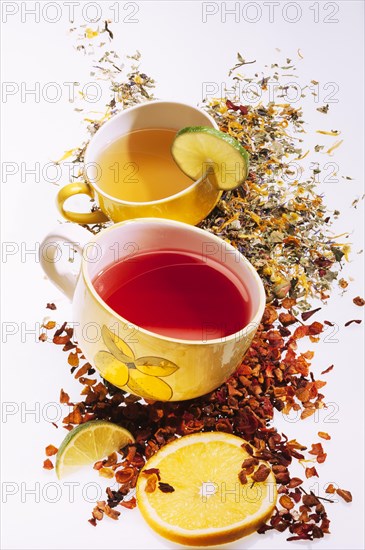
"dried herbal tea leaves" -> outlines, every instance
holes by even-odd
[[[66,431],[85,421],[101,419],[119,423],[135,434],[136,443],[119,453],[95,464],[94,468],[117,483],[118,490],[106,489],[107,501],[99,501],[94,508],[90,524],[94,526],[106,515],[118,520],[117,505],[131,510],[137,504],[133,494],[137,478],[147,459],[167,443],[182,435],[203,431],[220,430],[235,434],[249,441],[244,447],[251,457],[244,461],[237,479],[245,485],[252,476],[252,484],[266,479],[272,469],[278,485],[280,507],[258,533],[269,530],[288,531],[288,540],[314,540],[329,532],[330,523],[320,497],[304,492],[302,479],[290,475],[291,464],[297,460],[304,466],[306,479],[319,476],[315,466],[305,466],[305,462],[312,458],[321,464],[327,456],[320,443],[314,443],[310,449],[278,432],[273,424],[275,410],[286,415],[294,411],[304,420],[325,406],[321,389],[326,383],[316,379],[311,370],[312,351],[298,352],[298,340],[306,337],[316,342],[324,329],[321,322],[305,323],[322,308],[311,309],[311,298],[326,300],[343,261],[348,259],[350,245],[338,243],[329,228],[340,212],[329,213],[317,186],[319,168],[315,166],[310,177],[293,177],[291,161],[299,162],[312,153],[302,147],[305,121],[301,106],[272,102],[242,105],[238,96],[211,100],[202,106],[215,120],[221,130],[236,138],[250,154],[250,171],[246,182],[236,190],[224,193],[217,206],[200,226],[230,242],[252,262],[264,282],[269,302],[256,335],[240,366],[225,384],[205,396],[186,402],[146,402],[92,376],[96,371],[87,363],[79,363],[84,358],[73,339],[73,330],[65,323],[53,334],[53,342],[68,353],[67,362],[74,377],[82,385],[81,400],[71,404],[69,395],[61,389],[60,402],[71,408],[63,420]],[[118,54],[110,47],[114,36],[107,20],[100,29],[83,28],[77,39],[77,51],[95,55],[95,40],[102,34],[104,38],[93,67],[93,76],[107,82],[112,92],[105,113],[98,117],[86,118],[88,139],[77,148],[67,151],[57,162],[70,161],[81,168],[75,180],[81,180],[85,151],[88,141],[104,123],[122,109],[153,99],[154,80],[140,70],[140,53],[126,57],[131,65],[125,70]],[[256,61],[246,61],[239,53],[237,62],[230,72],[238,89],[240,82],[255,83],[265,92],[270,78],[275,80],[284,97],[286,90],[279,73],[295,72],[296,67],[289,58],[282,67],[271,65],[272,74],[250,77],[239,72]],[[146,491],[172,492],[175,488],[161,480],[159,471],[151,469],[142,471],[148,477]],[[346,502],[352,499],[350,491],[334,489]],[[87,228],[96,234],[108,224],[97,224]],[[318,130],[318,134],[336,137],[339,131]],[[326,151],[329,155],[342,144],[342,140],[333,143]],[[325,154],[324,145],[316,145],[313,153]],[[352,301],[359,306],[364,305],[364,299],[357,297]],[[342,278],[337,282],[344,290],[349,284]],[[53,469],[52,461],[45,459],[44,468]],[[329,106],[324,105],[317,110],[326,115]],[[322,439],[331,439],[327,432],[318,432]],[[46,333],[42,333],[39,340],[48,341]],[[56,310],[55,304],[49,303],[47,309]],[[334,488],[327,486],[327,492],[332,494]],[[362,322],[354,319],[345,325]],[[50,445],[47,454],[57,449]],[[329,321],[323,321],[327,326],[335,326]],[[332,364],[322,374],[334,369]],[[270,467],[259,463],[263,459]]]

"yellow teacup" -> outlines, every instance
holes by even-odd
[[[262,317],[265,305],[265,291],[261,280],[253,267],[238,250],[221,239],[203,230],[184,223],[165,219],[143,218],[119,223],[111,226],[89,240],[90,234],[79,226],[66,224],[48,235],[41,245],[40,256],[42,267],[50,278],[73,302],[76,339],[88,361],[98,369],[103,377],[124,390],[145,398],[166,401],[186,400],[208,393],[223,383],[238,367],[253,338]],[[156,251],[169,250],[199,255],[204,261],[208,258],[216,261],[229,271],[250,296],[251,312],[249,323],[233,334],[217,339],[209,339],[209,335],[202,333],[201,340],[187,340],[165,336],[137,326],[117,313],[103,301],[92,283],[96,276],[115,262],[146,252]],[[77,263],[68,261],[69,250],[77,249],[82,260],[80,274],[71,274],[71,268]],[[178,315],[178,311],[172,311],[170,315]]]
[[[172,219],[195,225],[204,219],[211,211],[217,203],[221,195],[221,191],[210,181],[209,176],[204,176],[192,183],[182,174],[187,181],[187,186],[178,192],[157,200],[141,202],[119,199],[116,192],[111,194],[109,182],[107,187],[108,193],[103,188],[106,176],[102,173],[98,159],[107,146],[134,131],[153,128],[177,130],[187,126],[207,126],[217,128],[215,121],[206,113],[195,107],[182,103],[166,101],[152,101],[125,110],[115,116],[107,122],[95,133],[86,149],[85,158],[84,174],[86,181],[70,183],[61,189],[57,197],[57,205],[63,217],[72,222],[87,224],[104,222],[110,220],[116,222],[143,217],[152,217]],[[65,201],[72,196],[78,194],[85,194],[94,199],[102,210],[91,213],[82,213],[70,211],[65,208]]]

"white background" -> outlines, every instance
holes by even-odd
[[[17,162],[19,173],[2,178],[2,238],[9,253],[2,257],[2,439],[2,547],[10,549],[51,549],[170,548],[174,545],[156,536],[143,521],[138,511],[123,510],[118,523],[106,519],[94,529],[87,523],[93,504],[93,487],[105,485],[93,470],[87,469],[74,478],[74,498],[69,485],[57,482],[54,472],[43,471],[44,447],[51,442],[58,446],[64,434],[62,427],[57,430],[48,422],[52,416],[61,416],[60,409],[49,404],[57,403],[61,386],[76,400],[80,388],[70,377],[65,355],[55,346],[38,342],[39,324],[47,313],[58,322],[72,318],[70,305],[43,275],[34,255],[25,250],[34,250],[45,234],[60,221],[54,202],[58,187],[42,179],[37,182],[31,174],[23,179],[22,169],[59,158],[65,150],[78,145],[85,135],[85,127],[69,102],[64,82],[88,82],[89,59],[77,53],[69,35],[68,8],[60,1],[61,18],[56,24],[24,14],[24,7],[33,8],[34,2],[2,2],[2,9],[19,10],[2,24],[2,81],[31,88],[36,83],[56,82],[65,90],[60,100],[54,103],[31,96],[22,99],[21,92],[2,98],[2,162]],[[337,289],[316,320],[330,319],[339,326],[338,332],[317,345],[313,366],[316,376],[334,362],[334,371],[320,378],[329,380],[324,390],[330,409],[303,422],[289,422],[277,417],[276,425],[290,436],[308,445],[318,440],[317,430],[329,431],[333,440],[323,443],[329,457],[319,468],[320,476],[316,490],[323,494],[325,485],[331,481],[352,492],[355,501],[350,505],[341,502],[328,506],[332,534],[315,543],[285,543],[286,534],[254,535],[231,544],[231,548],[277,549],[281,548],[356,549],[363,548],[363,333],[362,325],[343,326],[349,319],[362,317],[363,311],[352,303],[353,296],[364,295],[362,241],[363,203],[355,210],[350,203],[363,192],[363,5],[362,1],[330,2],[298,2],[301,13],[296,23],[285,21],[295,17],[294,9],[284,2],[275,7],[274,20],[270,22],[269,6],[259,1],[246,12],[248,2],[240,2],[241,15],[223,17],[223,4],[215,3],[216,14],[203,23],[201,2],[138,2],[137,23],[120,22],[111,26],[115,34],[114,47],[123,54],[141,50],[144,71],[157,80],[156,97],[178,99],[196,104],[201,101],[203,82],[225,82],[227,71],[236,61],[237,50],[248,60],[256,59],[259,74],[271,62],[285,63],[286,56],[298,63],[299,82],[303,85],[313,79],[319,81],[322,97],[325,83],[334,82],[338,88],[328,116],[317,113],[314,97],[308,94],[305,115],[308,143],[331,145],[336,139],[310,135],[317,129],[340,129],[344,142],[331,159],[339,165],[339,174],[353,176],[353,182],[338,178],[338,183],[323,183],[321,189],[329,206],[340,210],[342,215],[335,229],[337,233],[348,231],[353,253],[343,276],[353,279],[343,297]],[[109,2],[100,2],[104,18],[114,19]],[[75,8],[75,25],[84,23],[80,3]],[[57,312],[45,310],[46,302],[57,303]],[[121,4],[121,20],[132,11]],[[259,4],[263,12],[256,22],[252,22]],[[339,12],[331,17],[333,7],[339,6]],[[299,47],[305,59],[300,60],[297,53]],[[318,7],[318,22],[313,21]],[[325,17],[339,22],[324,22]],[[56,13],[49,11],[48,20]]]

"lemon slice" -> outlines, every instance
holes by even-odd
[[[134,438],[129,431],[118,425],[105,421],[90,421],[78,426],[68,433],[61,445],[56,456],[56,471],[58,478],[63,477],[76,469],[86,465],[92,464],[129,444],[134,442]]]
[[[139,476],[137,486],[137,499],[140,510],[147,523],[161,535],[175,542],[188,545],[203,546],[226,543],[237,539],[254,531],[271,516],[275,507],[277,495],[275,477],[271,471],[265,481],[253,483],[252,474],[247,476],[247,483],[242,484],[238,477],[243,461],[251,456],[241,445],[247,443],[239,437],[221,432],[210,432],[185,436],[168,444],[149,459]],[[151,484],[151,476],[157,476],[156,472],[156,468],[160,479]],[[268,465],[260,460],[260,464]]]
[[[231,190],[241,185],[246,178],[248,173],[249,163],[249,154],[236,139],[225,133],[210,127],[198,127],[186,127],[177,132],[171,150],[172,155],[179,168],[189,177],[195,180],[208,173],[214,176],[212,179],[216,186],[222,190]]]

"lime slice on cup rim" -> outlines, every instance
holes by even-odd
[[[222,190],[231,190],[241,185],[247,177],[249,168],[249,154],[235,138],[219,130],[210,127],[197,126],[183,128],[177,132],[171,148],[171,153],[179,168],[191,179],[196,180],[208,173],[217,187]]]
[[[76,427],[69,432],[63,441],[57,453],[55,467],[58,478],[64,477],[80,467],[92,464],[125,447],[127,444],[134,443],[134,438],[130,432],[124,428],[116,424],[106,421],[90,421]]]

